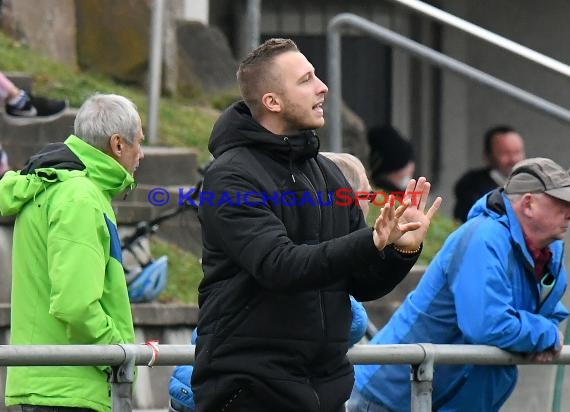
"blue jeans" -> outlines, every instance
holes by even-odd
[[[53,406],[48,406],[26,405],[21,405],[22,412],[95,412],[94,410],[86,408],[69,407]]]
[[[354,388],[349,399],[346,404],[346,412],[390,412],[390,410],[366,398],[359,392]]]

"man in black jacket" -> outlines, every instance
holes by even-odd
[[[525,158],[524,143],[519,133],[512,127],[505,125],[499,125],[488,129],[484,135],[484,156],[487,166],[467,171],[455,184],[454,189],[456,200],[453,215],[458,222],[465,222],[471,208],[479,198],[492,190],[503,186],[514,165]]]
[[[317,411],[336,412],[341,410],[353,387],[353,369],[346,357],[351,319],[349,293],[359,300],[375,299],[388,293],[408,272],[417,259],[430,220],[442,201],[439,197],[425,213],[430,184],[423,178],[409,183],[407,190],[417,194],[408,196],[401,207],[384,207],[373,228],[367,228],[357,200],[352,193],[347,202],[346,196],[349,186],[339,169],[329,160],[318,154],[319,141],[314,129],[324,126],[323,105],[328,88],[315,74],[314,68],[291,40],[271,39],[252,52],[240,65],[237,76],[244,102],[233,103],[221,116],[212,130],[209,148],[215,159],[204,178],[203,195],[199,212],[203,235],[203,279],[199,288],[200,311],[195,368],[192,379],[197,411]]]

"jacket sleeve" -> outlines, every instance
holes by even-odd
[[[350,295],[350,299],[352,319],[350,333],[349,342],[351,346],[357,343],[362,339],[366,332],[368,325],[368,316],[363,304],[357,301]]]
[[[65,324],[70,342],[77,344],[103,344],[122,343],[122,338],[111,317],[107,315],[100,303],[106,272],[106,260],[103,245],[109,241],[103,220],[103,212],[95,207],[95,201],[83,198],[54,203],[49,215],[48,250],[48,270],[51,287],[49,313]]]
[[[392,247],[388,246],[382,250],[383,259],[369,262],[368,267],[362,270],[355,270],[351,272],[351,281],[349,291],[358,301],[368,301],[380,298],[391,292],[407,275],[410,271],[420,255],[421,251],[410,256],[404,255],[396,251]]]
[[[569,313],[567,308],[560,302],[558,302],[555,307],[552,313],[546,316],[551,320],[551,321],[557,325],[559,325],[559,323],[563,321],[567,318]]]
[[[469,343],[491,345],[517,352],[541,352],[553,347],[558,341],[557,324],[546,317],[521,308],[521,303],[529,300],[528,295],[532,293],[526,281],[521,284],[514,285],[511,279],[520,276],[521,267],[515,256],[508,235],[495,232],[491,237],[488,230],[478,230],[471,231],[471,236],[464,239],[464,245],[458,248],[448,270],[449,281],[454,297],[458,324]]]
[[[260,203],[256,205],[233,205],[228,202],[218,202],[223,192],[225,198],[237,199],[238,193],[258,192],[252,181],[244,176],[242,170],[218,167],[210,170],[204,181],[204,191],[213,195],[214,201],[210,204],[206,201],[202,201],[199,214],[203,229],[219,248],[267,289],[284,291],[288,290],[311,289],[328,285],[339,279],[347,277],[349,273],[355,272],[366,273],[375,278],[376,287],[383,290],[384,275],[368,271],[385,261],[385,254],[377,250],[373,242],[371,229],[365,227],[341,237],[313,245],[301,244],[294,244],[287,234],[287,230],[283,223],[269,206]],[[256,203],[254,198],[249,197],[250,204]]]

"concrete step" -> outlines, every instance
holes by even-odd
[[[8,153],[10,165],[15,169],[21,169],[29,157],[37,152],[48,143],[64,141],[73,131],[73,124],[77,111],[76,109],[68,109],[63,113],[56,116],[37,118],[16,118],[8,116],[4,113],[0,114],[0,133],[3,149]],[[145,156],[135,174],[136,182],[157,187],[189,187],[195,184],[198,178],[198,155],[196,150],[192,148],[178,148],[145,146],[143,149]]]
[[[137,182],[141,184],[152,185],[159,187],[174,186],[190,186],[196,183],[198,176],[198,154],[196,150],[192,148],[178,148],[166,147],[146,146],[143,148],[145,156],[135,174]]]
[[[0,131],[1,141],[3,148],[8,154],[11,166],[16,169],[20,169],[25,163],[28,158],[39,150],[48,143],[62,141],[73,133],[73,124],[77,111],[74,109],[68,109],[62,113],[54,116],[31,118],[17,118],[6,115],[3,111],[0,115]]]

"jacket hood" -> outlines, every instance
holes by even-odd
[[[77,136],[72,135],[64,142],[69,148],[86,166],[87,175],[104,193],[108,194],[109,198],[112,198],[129,187],[134,186],[134,178],[123,166],[110,156],[100,150],[78,138]]]
[[[21,171],[20,174],[25,175],[35,173],[36,170],[48,168],[68,170],[84,170],[85,166],[81,161],[69,148],[65,143],[57,142],[59,143],[50,143],[43,148],[36,154],[30,157]]]
[[[225,110],[215,124],[209,142],[209,150],[215,158],[235,147],[255,147],[272,152],[275,156],[295,161],[308,159],[317,155],[320,143],[315,130],[306,130],[294,135],[278,135],[270,132],[254,120],[249,109],[243,101],[238,101]]]
[[[473,205],[468,214],[467,219],[468,220],[472,219],[482,214],[487,214],[496,219],[506,213],[505,203],[502,194],[502,189],[495,189],[482,197]]]
[[[54,183],[61,182],[71,178],[88,176],[110,199],[134,183],[133,177],[116,161],[106,154],[75,136],[71,135],[64,143],[55,143],[49,144],[30,158],[24,167],[20,172],[10,171],[6,173],[0,181],[0,215],[6,216],[16,214],[31,200]]]
[[[511,205],[502,188],[497,188],[479,199],[471,209],[468,216],[468,221],[484,214],[504,224],[509,230],[514,241],[520,248],[527,261],[532,266],[533,259],[526,245],[524,238],[523,230],[513,210]]]

